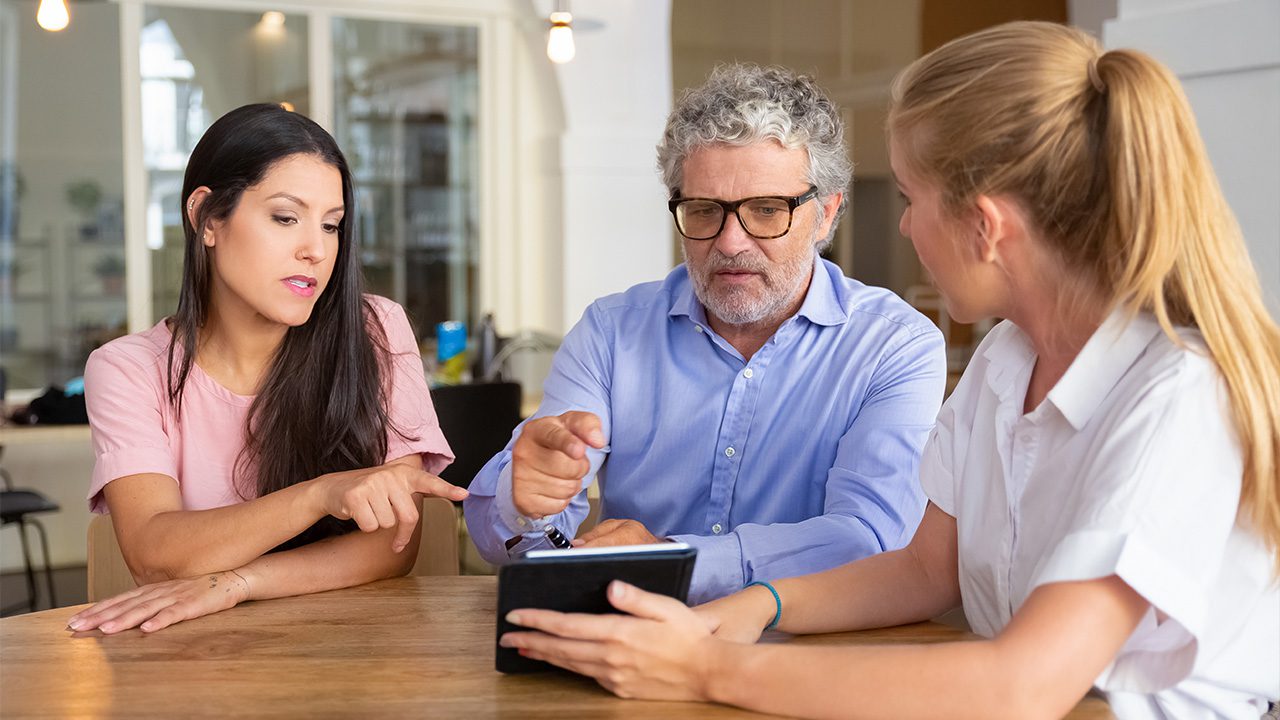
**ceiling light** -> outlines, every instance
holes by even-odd
[[[572,14],[566,11],[557,11],[550,14],[551,27],[549,32],[546,52],[549,59],[554,62],[560,64],[569,62],[575,57],[576,51],[572,29]]]
[[[68,7],[65,0],[41,0],[36,17],[38,25],[45,30],[52,32],[57,32],[67,28],[70,19]]]
[[[264,30],[282,30],[285,24],[285,16],[282,12],[276,11],[268,11],[263,13],[260,22]]]

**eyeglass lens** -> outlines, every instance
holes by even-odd
[[[742,203],[736,211],[746,233],[758,238],[774,238],[785,234],[789,228],[792,213],[786,200],[775,198],[755,198]],[[676,215],[679,231],[691,239],[708,239],[718,235],[725,220],[725,208],[718,203],[704,200],[692,200],[678,204]]]

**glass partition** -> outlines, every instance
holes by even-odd
[[[351,165],[357,185],[363,262],[370,291],[390,297],[405,307],[421,336],[429,338],[436,322],[461,319],[474,329],[478,214],[476,130],[477,104],[477,30],[473,27],[456,27],[342,18],[333,20],[335,134]]]
[[[0,317],[0,361],[12,389],[63,383],[81,373],[90,351],[127,331],[123,86],[138,82],[145,186],[142,231],[126,241],[148,249],[150,270],[144,282],[132,277],[129,285],[150,294],[153,323],[177,309],[183,253],[180,195],[187,157],[208,126],[225,112],[250,102],[274,102],[311,115],[310,42],[325,43],[316,52],[333,63],[332,107],[316,108],[319,115],[333,118],[333,132],[352,165],[357,184],[358,239],[370,289],[404,305],[422,337],[431,339],[435,322],[461,319],[474,329],[477,309],[479,195],[477,134],[479,27],[337,17],[327,37],[308,37],[308,11],[289,13],[193,6],[141,5],[138,27],[122,28],[122,14],[132,27],[134,10],[115,3],[75,3],[71,25],[59,34],[38,29],[29,0],[0,0]],[[140,78],[122,78],[122,36],[137,47]]]
[[[119,8],[113,3],[76,4],[74,23],[61,33],[48,33],[35,25],[34,3],[0,0],[0,365],[6,372],[8,388],[36,388],[63,383],[81,374],[88,354],[102,343],[125,332],[122,119],[120,77]]]
[[[146,218],[146,243],[151,252],[153,314],[156,320],[176,311],[184,251],[180,195],[187,158],[207,127],[221,115],[241,105],[258,102],[281,103],[304,114],[309,112],[308,55],[308,25],[306,16],[271,12],[238,12],[209,9],[147,6],[140,38],[141,91],[144,153],[148,179]]]

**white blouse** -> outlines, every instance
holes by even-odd
[[[1197,331],[1182,332],[1187,347],[1175,346],[1148,314],[1128,322],[1116,312],[1097,331],[1041,405],[1027,415],[1021,412],[1036,355],[1026,335],[1010,322],[1001,323],[987,336],[941,413],[921,459],[921,482],[931,502],[957,519],[960,581],[965,614],[975,633],[990,637],[1001,631],[1035,588],[1048,583],[1118,576],[1153,605],[1115,659],[1095,681],[1119,718],[1258,718],[1280,693],[1280,592],[1272,575],[1273,563],[1258,537],[1236,523],[1243,462],[1221,378]]]

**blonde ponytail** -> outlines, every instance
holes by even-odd
[[[1198,327],[1225,380],[1245,461],[1241,502],[1242,513],[1275,553],[1280,546],[1280,342],[1280,332],[1264,306],[1259,282],[1237,223],[1221,192],[1184,93],[1172,73],[1148,56],[1131,50],[1106,52],[1098,62],[1099,74],[1106,86],[1109,107],[1104,139],[1113,207],[1103,251],[1126,260],[1112,286],[1115,297],[1133,310],[1151,310],[1171,338],[1175,324]]]
[[[1188,103],[1175,76],[1149,56],[1129,49],[1102,53],[1095,40],[1078,30],[1049,23],[1017,22],[991,28],[944,45],[907,68],[894,83],[888,131],[911,134],[909,165],[938,183],[950,208],[957,211],[981,194],[1019,197],[1044,237],[1056,249],[1069,270],[1100,290],[1109,306],[1153,313],[1170,338],[1177,342],[1176,326],[1197,327],[1224,378],[1244,458],[1240,518],[1266,542],[1280,571],[1280,330],[1269,316],[1239,228],[1218,185]]]

